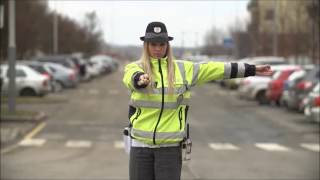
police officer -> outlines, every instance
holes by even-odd
[[[161,22],[152,22],[147,25],[145,36],[139,38],[143,41],[143,52],[140,60],[126,65],[123,79],[123,83],[131,92],[131,97],[129,105],[130,133],[132,140],[130,155],[129,175],[131,180],[179,180],[181,175],[182,155],[182,149],[181,144],[187,139],[187,116],[191,95],[190,90],[195,86],[212,80],[225,79],[258,75],[271,75],[270,66],[266,65],[257,66],[244,63],[214,62],[201,63],[201,64],[188,61],[179,61],[174,59],[171,47],[169,42],[174,38],[168,35],[165,24]]]

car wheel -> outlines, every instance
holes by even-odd
[[[265,92],[264,90],[259,92],[258,93],[256,97],[256,99],[260,105],[264,105],[269,103],[269,102],[266,96],[266,92],[265,94],[266,90]]]
[[[24,88],[26,89],[22,89],[20,93],[21,96],[36,96],[37,94],[35,90],[31,88]]]

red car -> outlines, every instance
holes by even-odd
[[[280,71],[276,72],[273,76],[271,81],[269,82],[266,94],[267,98],[270,102],[274,102],[278,105],[280,105],[280,100],[282,93],[283,89],[283,85],[284,83],[292,73],[298,70],[300,70],[300,68],[296,67],[298,68],[293,68],[287,69]]]

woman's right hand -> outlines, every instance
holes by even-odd
[[[150,81],[148,74],[142,74],[141,76],[140,74],[139,81],[136,83],[140,86],[143,85],[147,85],[151,82]]]

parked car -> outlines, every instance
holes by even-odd
[[[61,88],[57,83],[54,77],[52,72],[49,68],[44,65],[46,64],[37,61],[33,61],[21,60],[23,61],[19,60],[21,61],[17,61],[17,63],[26,65],[30,67],[42,75],[48,78],[49,79],[50,91],[53,92],[61,91]]]
[[[79,73],[80,79],[83,80],[88,80],[89,78],[88,74],[87,73],[87,64],[84,59],[79,56],[71,56],[70,58],[74,63],[75,64],[77,69]]]
[[[93,78],[98,77],[100,74],[100,68],[98,66],[94,65],[95,64],[89,61],[86,61],[87,67],[86,65],[87,69],[87,73],[91,80],[91,78]]]
[[[243,78],[240,84],[238,94],[240,98],[243,98],[251,100],[257,100],[259,104],[265,104],[269,103],[269,102],[266,96],[266,92],[268,85],[272,78],[269,76],[250,76],[252,77]],[[299,67],[296,65],[274,65],[276,66],[271,66],[271,70],[273,71],[273,75],[278,71],[290,68]]]
[[[38,58],[37,61],[43,62],[47,62],[56,63],[66,67],[74,71],[75,76],[76,76],[78,82],[80,79],[79,70],[74,62],[72,61],[70,56],[66,55],[56,55],[54,56],[46,56]]]
[[[113,68],[111,62],[110,57],[103,55],[95,55],[90,58],[90,62],[95,66],[99,68],[97,69],[100,69],[100,73],[103,74],[112,72]]]
[[[280,99],[280,104],[285,107],[288,108],[288,101],[289,101],[291,97],[289,95],[289,89],[292,89],[297,82],[301,81],[301,79],[303,79],[309,71],[310,71],[316,66],[308,64],[310,65],[306,65],[302,66],[303,69],[293,72],[284,83],[283,86],[283,91],[282,95]]]
[[[15,67],[16,73],[16,84],[15,82],[16,90],[16,94],[22,96],[42,96],[48,94],[50,91],[49,78],[38,73],[38,72],[26,65],[18,64],[17,63]],[[1,71],[2,87],[1,91],[3,95],[7,95],[9,90],[9,74],[8,68],[9,70],[9,65],[7,64],[1,64]]]
[[[292,73],[296,71],[301,70],[301,68],[297,68],[296,67],[288,69],[280,70],[277,72],[272,76],[272,80],[268,83],[268,87],[266,92],[266,96],[269,102],[273,102],[277,104],[276,105],[280,106],[280,99],[282,95],[283,89],[283,85],[284,83]]]
[[[288,108],[292,110],[298,110],[299,112],[303,112],[302,102],[303,98],[307,96],[308,94],[312,89],[319,81],[320,72],[320,68],[317,66],[316,66],[306,74],[303,78],[298,80],[293,86],[288,88],[289,93],[288,104]]]
[[[291,88],[296,82],[300,80],[305,76],[306,72],[306,70],[302,69],[294,72],[293,72],[283,84],[283,91],[280,100],[280,105],[288,108],[288,102],[290,97],[289,94],[289,88]]]
[[[304,98],[303,102],[305,107],[304,109],[304,113],[308,120],[315,122],[320,123],[320,83],[318,82],[316,86],[313,89],[308,95],[308,96]]]
[[[59,64],[47,62],[46,61],[45,65],[48,66],[53,73],[53,75],[57,82],[64,88],[71,88],[76,87],[79,81],[78,80],[74,71]]]

